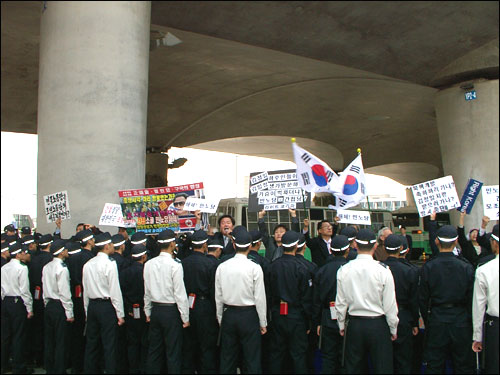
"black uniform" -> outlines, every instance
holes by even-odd
[[[412,327],[418,327],[418,321],[419,317],[418,308],[418,274],[414,268],[403,263],[397,258],[390,256],[382,263],[388,265],[394,279],[399,321],[397,331],[397,340],[393,342],[394,370],[394,374],[410,374],[412,367],[413,338],[412,331]]]
[[[471,349],[472,335],[471,312],[474,275],[474,270],[471,264],[449,252],[441,252],[421,267],[419,298],[419,307],[425,324],[427,337],[424,352],[427,362],[427,373],[443,373],[447,351],[450,350],[456,374],[473,372],[473,353]]]
[[[313,238],[310,237],[310,230],[305,235],[307,246],[310,249],[312,262],[313,262],[319,267],[323,266],[326,262],[327,259],[331,254],[328,249],[326,242],[320,236]],[[332,240],[335,236],[338,228],[338,224],[332,224],[333,229],[332,232]]]
[[[190,307],[190,312],[189,316],[190,326],[185,331],[185,336],[186,340],[184,355],[184,363],[183,367],[191,373],[194,372],[196,358],[199,358],[198,373],[211,374],[217,373],[216,362],[216,352],[218,327],[214,302],[212,298],[213,293],[214,273],[214,269],[213,262],[200,252],[194,251],[193,254],[183,259],[182,263],[184,274],[184,280],[186,291],[189,297]]]
[[[285,253],[271,264],[270,276],[273,326],[274,332],[272,340],[271,367],[271,373],[280,373],[286,351],[289,350],[296,373],[307,373],[306,355],[308,342],[306,332],[309,326],[312,303],[312,289],[309,283],[310,278],[307,270],[294,255]]]
[[[37,364],[42,364],[44,358],[43,354],[44,344],[44,305],[42,291],[42,268],[54,258],[50,252],[40,251],[37,255],[33,257],[30,263],[29,273],[30,285],[30,290],[33,297],[33,311],[32,326],[31,345],[33,349],[34,359]]]
[[[148,329],[149,325],[146,322],[144,311],[144,282],[143,273],[144,265],[134,260],[120,275],[120,284],[124,301],[127,339],[127,349],[129,368],[129,372],[133,374],[145,373],[148,349]],[[124,343],[119,344],[124,346]]]
[[[334,308],[337,288],[337,272],[340,267],[348,262],[342,255],[328,258],[327,262],[324,266],[320,267],[316,273],[314,281],[314,296],[313,319],[313,326],[315,331],[317,326],[321,325],[321,349],[323,361],[322,364],[322,374],[329,374],[338,373],[341,367],[342,345],[343,340],[339,333],[339,328],[337,323],[335,313],[332,318],[331,308]]]

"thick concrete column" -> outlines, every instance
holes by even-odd
[[[466,101],[464,96],[466,91],[460,87],[461,83],[436,93],[435,105],[444,172],[444,175],[452,175],[460,198],[470,177],[483,182],[486,185],[495,185],[499,183],[499,83],[497,78],[496,80],[480,80],[472,81],[478,99]],[[483,214],[482,195],[477,199],[470,216],[466,216],[465,226],[467,231],[473,228],[479,228]],[[458,211],[454,210],[451,214],[452,223],[457,225],[459,216]],[[490,231],[493,223],[488,227]]]
[[[104,203],[119,203],[118,189],[144,188],[147,112],[150,20],[151,1],[89,2],[62,2],[49,2],[41,17],[38,107],[38,202],[37,206],[38,232],[52,232],[56,225],[46,223],[43,196],[63,190],[68,190],[71,219],[63,222],[63,236],[67,238],[73,234],[77,223],[83,222],[97,225]],[[100,229],[116,232],[116,228],[104,227]]]

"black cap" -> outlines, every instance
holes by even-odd
[[[402,243],[403,248],[400,252],[400,254],[402,254],[406,253],[409,249],[409,248],[406,236],[402,235],[400,235],[401,245]]]
[[[362,229],[357,233],[356,238],[356,242],[363,245],[367,245],[371,244],[371,245],[375,244],[376,240],[376,237],[372,230],[368,229]]]
[[[239,225],[235,227],[234,227],[230,235],[234,240],[236,235],[240,230],[248,233],[246,227],[242,226],[243,225]]]
[[[349,240],[347,236],[345,235],[338,235],[334,237],[333,238],[331,242],[331,250],[334,252],[342,252],[346,251],[349,247]]]
[[[5,225],[4,230],[5,232],[10,231],[11,231],[15,232],[16,230],[16,229],[13,224],[10,224],[6,226]]]
[[[250,246],[252,242],[252,238],[250,234],[248,232],[245,227],[240,226],[238,230],[233,230],[232,235],[234,239],[236,246],[240,248],[245,248]]]
[[[209,238],[208,241],[208,246],[209,250],[211,249],[220,248],[224,248],[223,243],[222,245],[221,241],[211,238]]]
[[[437,231],[437,237],[439,241],[450,243],[458,239],[458,234],[457,230],[454,226],[448,225],[446,225],[442,227]]]
[[[22,238],[21,241],[23,245],[28,245],[35,242],[35,241],[34,237],[30,234]]]
[[[142,244],[136,244],[138,245],[134,245],[132,249],[131,256],[134,258],[139,258],[143,255],[147,254],[148,251],[146,247]]]
[[[17,242],[18,238],[18,237],[14,235],[10,235],[6,237],[6,241],[8,245],[10,245],[16,242]]]
[[[496,224],[493,228],[493,229],[490,235],[490,239],[492,239],[498,242],[499,242],[499,224]]]
[[[343,228],[340,233],[340,234],[345,236],[347,237],[349,241],[351,241],[355,239],[357,234],[357,230],[353,227],[352,226],[348,226],[348,227]]]
[[[116,234],[112,236],[111,239],[114,246],[115,247],[119,247],[124,244],[125,244],[125,238],[120,234]]]
[[[197,230],[192,234],[191,239],[192,244],[197,245],[201,245],[208,241],[208,234],[203,230]]]
[[[65,248],[70,252],[75,251],[80,249],[80,243],[70,240],[65,243]]]
[[[51,253],[55,256],[59,255],[65,248],[65,241],[60,239],[56,239],[52,244],[50,249]]]
[[[258,242],[262,240],[262,236],[259,230],[253,230],[248,233],[251,235],[252,240],[252,244],[256,244]]]
[[[84,230],[77,232],[76,236],[75,234],[75,239],[80,242],[86,242],[93,238],[94,238],[94,236],[93,232],[89,229],[84,229]]]
[[[28,226],[24,226],[23,228],[22,226],[21,233],[24,234],[31,234],[31,228]]]
[[[51,234],[46,234],[41,236],[38,242],[41,247],[44,247],[53,242],[53,238]]]
[[[291,230],[288,230],[282,237],[282,246],[286,248],[294,247],[294,246],[298,244],[299,240],[299,233]]]
[[[9,246],[9,251],[11,256],[15,256],[16,255],[22,251],[22,245],[18,242],[16,242]]]
[[[159,234],[157,238],[157,242],[161,244],[165,243],[169,243],[173,241],[175,241],[176,237],[175,232],[169,229],[166,229],[159,233]]]
[[[7,242],[3,242],[2,244],[1,242],[1,252],[8,251],[9,249],[9,244]]]
[[[95,246],[103,246],[107,244],[111,243],[111,234],[108,232],[103,232],[105,233],[101,233],[95,236]]]
[[[143,232],[137,232],[133,234],[131,238],[131,243],[132,245],[143,244],[147,241],[146,234]]]
[[[299,241],[297,247],[298,245],[298,249],[299,248],[303,247],[306,243],[306,239],[304,234],[303,233],[299,233]]]
[[[384,246],[387,252],[393,252],[399,250],[402,244],[401,239],[399,235],[391,234],[384,239]]]

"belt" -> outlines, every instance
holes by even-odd
[[[61,302],[60,299],[47,298],[49,302]]]
[[[110,298],[108,297],[106,298],[96,298],[92,299],[91,297],[90,301],[97,302],[106,302],[110,301]]]
[[[5,296],[4,299],[19,299],[22,297],[20,296]]]
[[[176,306],[176,303],[164,303],[156,302],[152,302],[152,305],[155,306]]]
[[[485,319],[486,320],[499,321],[499,317],[492,316],[488,314],[486,314]]]
[[[363,320],[369,320],[380,319],[385,318],[385,315],[373,316],[357,316],[349,315],[349,319],[352,320],[358,320],[356,319]]]
[[[237,310],[251,310],[256,309],[256,307],[255,305],[247,306],[240,306],[228,305],[224,305],[225,308]]]
[[[444,304],[433,304],[432,307],[439,307],[448,308],[461,307],[465,307],[465,305],[464,304],[446,303]]]

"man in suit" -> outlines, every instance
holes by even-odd
[[[335,217],[333,226],[328,220],[323,220],[318,223],[317,228],[319,234],[318,237],[312,238],[310,237],[309,228],[309,220],[304,218],[304,227],[303,231],[306,238],[307,247],[310,249],[312,261],[314,263],[319,267],[323,266],[326,262],[327,258],[332,254],[331,245],[331,240],[336,234],[338,226],[337,223],[340,218]]]
[[[222,256],[231,254],[235,253],[230,233],[232,233],[235,223],[235,221],[233,217],[229,215],[222,215],[218,220],[219,232],[215,233],[213,236],[209,236],[209,238],[218,241],[224,245],[222,252]]]

